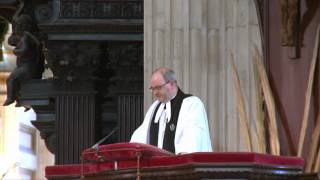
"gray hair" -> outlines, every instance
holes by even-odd
[[[151,74],[155,74],[153,73],[159,72],[163,77],[166,82],[171,81],[177,82],[176,77],[176,76],[173,70],[165,67],[162,67],[157,69]]]

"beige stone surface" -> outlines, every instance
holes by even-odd
[[[244,151],[245,149],[242,140],[238,116],[235,105],[236,103],[229,58],[230,58],[230,53],[234,53],[238,72],[239,72],[241,84],[247,104],[248,115],[253,123],[255,118],[254,103],[255,91],[252,57],[252,50],[254,45],[261,49],[261,37],[257,17],[254,0],[144,0],[144,40],[145,106],[145,110],[153,100],[150,91],[148,91],[149,83],[149,77],[154,69],[161,66],[168,66],[175,70],[180,87],[186,92],[199,96],[203,101],[207,108],[212,141],[215,151]]]
[[[49,151],[45,145],[44,140],[41,139],[39,131],[37,131],[37,144],[38,144],[37,148],[37,152],[38,156],[37,161],[38,166],[37,169],[36,179],[45,179],[45,167],[47,166],[54,165],[54,155]]]

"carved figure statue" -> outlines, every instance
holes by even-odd
[[[295,46],[298,36],[299,10],[299,0],[280,0],[281,6],[281,44],[284,46]]]
[[[16,67],[11,73],[7,80],[7,98],[3,105],[5,106],[10,104],[14,102],[18,98],[19,94],[20,87],[22,82],[35,78],[41,78],[44,70],[44,57],[42,51],[42,45],[39,40],[35,35],[36,31],[36,26],[33,21],[31,17],[27,15],[22,15],[17,17],[14,29],[13,35],[9,38],[8,43],[12,45],[16,46],[13,52],[16,56]],[[15,106],[20,106],[18,102]]]

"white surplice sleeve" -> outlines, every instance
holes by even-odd
[[[201,152],[211,152],[212,150],[210,135],[207,116],[205,108],[202,102],[199,98],[195,96],[190,96],[192,97],[184,98],[180,111],[177,126],[175,137],[175,150],[176,154],[182,153]]]

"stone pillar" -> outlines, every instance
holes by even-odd
[[[6,118],[5,117],[6,113],[4,108],[0,108],[0,129],[3,129],[0,132],[0,154],[4,154],[5,150],[4,146],[5,140],[5,127],[6,121],[5,123]],[[0,103],[3,103],[5,101],[6,93],[6,78],[8,77],[9,73],[7,72],[1,72],[0,75]]]
[[[253,70],[253,60],[252,50],[254,45],[261,49],[261,38],[257,15],[255,7],[254,0],[144,0],[145,13],[144,14],[144,39],[145,45],[144,49],[145,75],[145,109],[152,103],[152,95],[148,90],[151,73],[154,69],[160,66],[167,66],[176,71],[179,86],[186,92],[199,96],[205,103],[207,107],[212,142],[215,151],[242,151],[244,149],[236,105],[230,62],[230,53],[234,54],[237,67],[240,75],[241,85],[246,98],[248,114],[252,122],[255,120],[255,107],[254,96],[256,92],[255,77]]]

